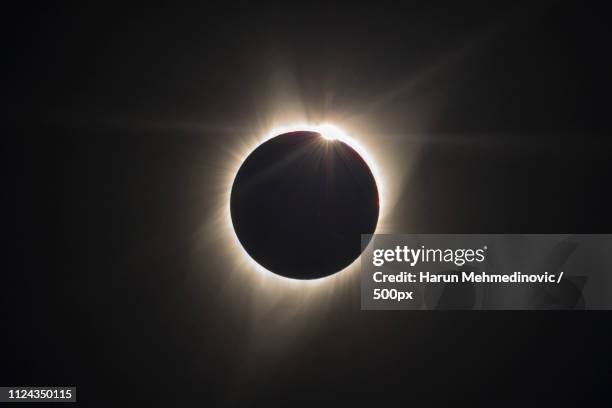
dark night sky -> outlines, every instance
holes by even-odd
[[[270,8],[246,3],[222,9],[35,8],[6,11],[2,31],[7,126],[3,139],[5,223],[1,302],[3,322],[0,379],[2,385],[76,385],[81,404],[107,406],[118,397],[123,402],[163,402],[271,405],[316,401],[377,404],[387,398],[434,403],[475,399],[490,406],[512,399],[526,404],[611,399],[611,314],[603,312],[361,312],[358,297],[331,300],[325,312],[310,317],[294,337],[270,339],[270,343],[291,343],[281,351],[245,352],[250,303],[236,297],[218,295],[229,267],[218,255],[217,236],[194,256],[194,236],[215,210],[212,198],[216,158],[236,141],[222,126],[246,127],[268,110],[266,84],[273,82],[280,67],[293,73],[307,109],[318,115],[331,96],[335,112],[368,111],[382,132],[406,136],[406,155],[418,144],[421,153],[402,189],[392,219],[394,233],[612,233],[609,99],[610,92],[609,21],[604,10],[559,3],[472,5],[419,3],[396,9],[377,3],[365,7],[306,4]],[[407,118],[417,116],[421,136],[415,142]],[[407,81],[422,74],[424,79],[407,87]]]

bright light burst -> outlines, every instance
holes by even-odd
[[[220,175],[218,188],[222,189],[222,193],[217,195],[216,214],[212,222],[207,225],[205,236],[214,237],[220,245],[221,255],[230,272],[228,285],[236,279],[247,288],[253,303],[261,313],[286,299],[293,308],[284,315],[290,316],[304,312],[302,308],[308,304],[310,309],[316,304],[318,308],[340,296],[340,292],[353,293],[358,285],[358,274],[359,258],[342,270],[330,276],[309,280],[300,280],[284,277],[269,271],[251,258],[239,241],[232,224],[230,210],[230,196],[234,179],[243,162],[253,150],[266,141],[281,134],[294,131],[312,131],[320,133],[325,140],[338,140],[347,144],[360,154],[371,170],[377,185],[379,196],[379,217],[375,233],[386,232],[391,204],[395,200],[398,194],[389,194],[387,181],[397,181],[397,177],[391,178],[392,171],[380,165],[386,156],[393,156],[393,151],[388,151],[386,145],[378,143],[380,139],[376,137],[367,137],[348,127],[327,122],[315,123],[293,121],[269,127],[265,130],[248,132],[244,131],[241,137],[235,139],[231,146],[226,146],[230,154],[230,163],[220,159],[224,169]]]

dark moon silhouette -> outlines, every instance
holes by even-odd
[[[361,156],[351,147],[342,141],[325,139],[317,132],[299,131],[279,135],[258,146],[246,159],[239,169],[232,187],[230,205],[232,222],[239,241],[253,259],[268,270],[286,277],[298,279],[316,279],[336,273],[352,263],[361,254],[361,234],[374,234],[379,214],[379,199],[377,186],[371,170]]]

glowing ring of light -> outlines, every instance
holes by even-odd
[[[238,238],[232,224],[230,209],[230,200],[231,190],[236,176],[241,165],[251,152],[264,142],[279,135],[290,132],[297,131],[311,131],[316,132],[326,139],[342,141],[352,148],[361,156],[368,166],[374,177],[378,189],[379,201],[379,218],[375,233],[379,228],[380,222],[383,217],[384,211],[384,189],[383,180],[377,165],[366,149],[357,140],[350,136],[338,126],[326,123],[316,125],[299,123],[280,127],[276,127],[264,134],[255,145],[248,148],[231,173],[231,182],[228,183],[228,190],[226,193],[226,224],[233,239],[233,243],[256,271],[268,277],[272,277],[286,283],[293,283],[303,285],[317,285],[321,283],[336,279],[346,271],[352,268],[360,258],[358,257],[349,265],[334,274],[320,278],[307,280],[295,279],[276,274],[268,270],[254,260],[243,247]]]

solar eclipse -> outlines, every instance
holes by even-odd
[[[331,275],[350,265],[361,254],[361,234],[371,234],[375,231],[379,214],[379,193],[373,173],[357,151],[328,130],[324,132],[306,131],[296,131],[280,134],[258,146],[243,162],[233,182],[230,201],[231,218],[234,229],[241,244],[249,255],[259,264],[275,274],[294,279],[316,279]]]

